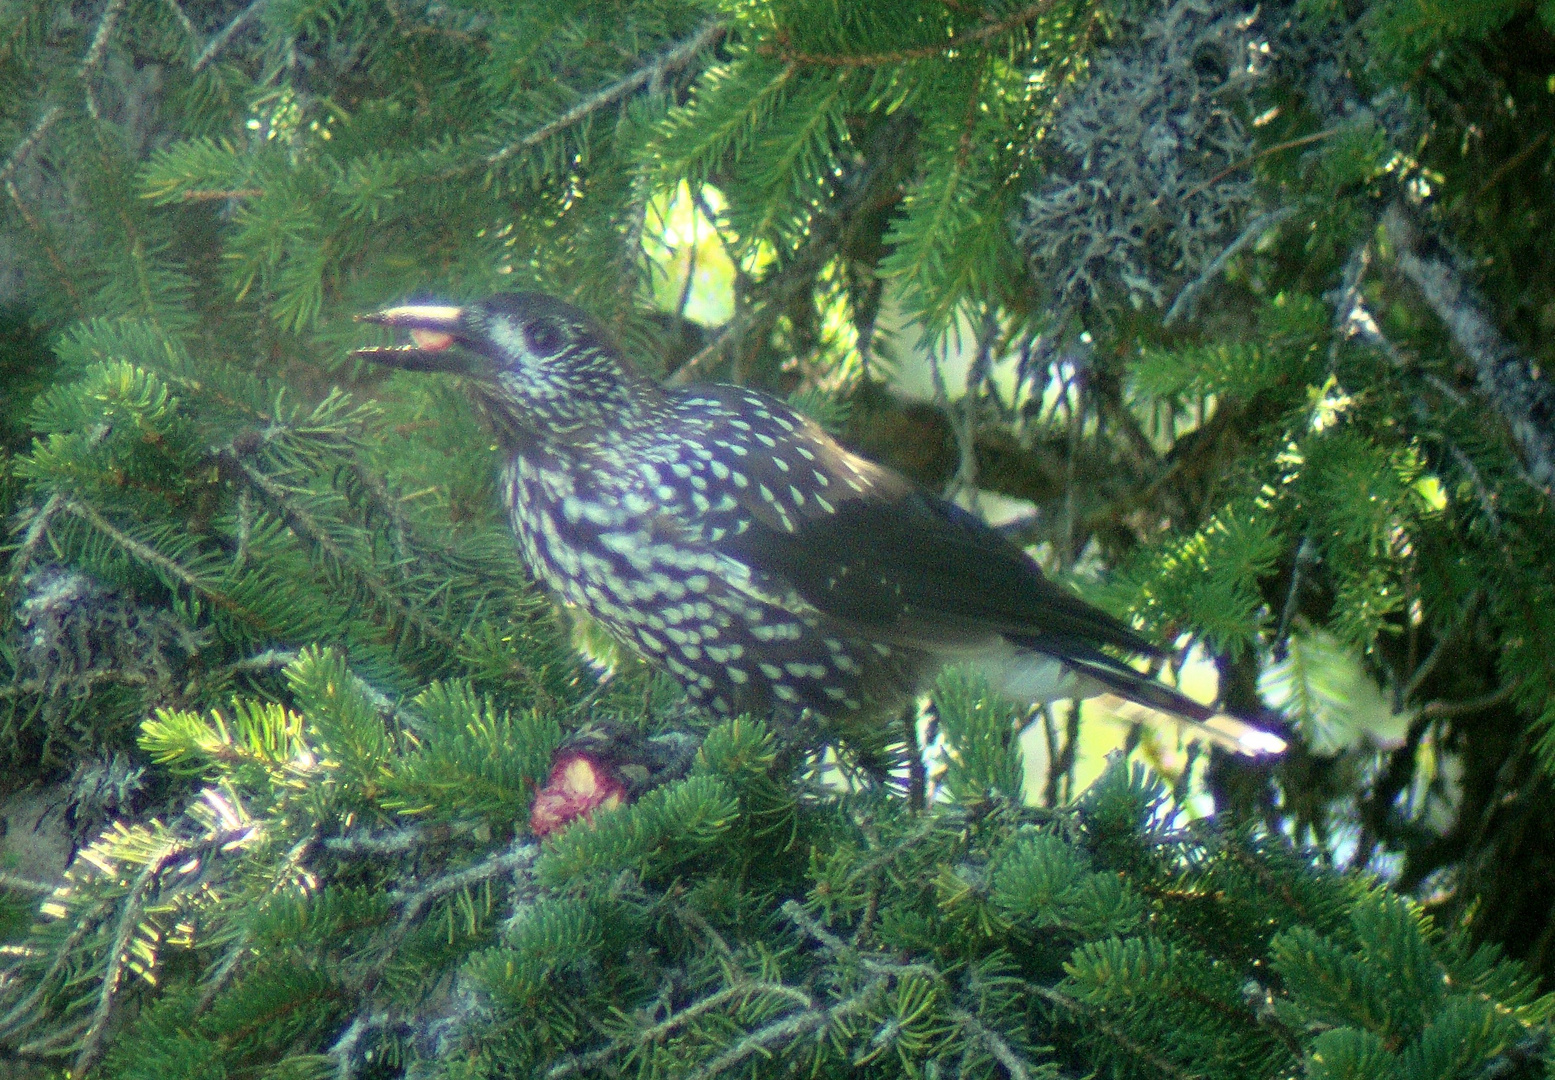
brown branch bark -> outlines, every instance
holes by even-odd
[[[1555,502],[1555,395],[1548,378],[1539,378],[1530,359],[1523,357],[1492,320],[1485,303],[1461,269],[1445,252],[1436,251],[1397,203],[1384,214],[1383,225],[1395,247],[1397,268],[1415,285],[1430,308],[1441,319],[1461,352],[1473,363],[1480,392],[1507,424],[1529,480]]]

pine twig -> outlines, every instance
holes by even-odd
[[[1030,1080],[1032,1069],[998,1032],[988,1027],[971,1012],[960,1008],[952,1008],[949,1012],[950,1017],[965,1028],[980,1041],[987,1050],[1004,1068],[1011,1080]]]
[[[79,305],[82,299],[72,277],[69,266],[49,238],[48,232],[43,223],[27,205],[13,179],[8,178],[3,181],[3,188],[15,207],[23,222],[32,233],[58,277],[58,283],[74,304]]]
[[[146,900],[163,870],[174,860],[201,858],[207,853],[219,849],[249,831],[250,826],[246,822],[237,828],[222,830],[195,843],[173,839],[162,853],[146,864],[128,893],[118,920],[99,994],[99,1000],[71,1069],[72,1080],[80,1080],[95,1065],[103,1050],[103,1041],[120,996],[118,992],[128,954],[128,947]]]
[[[622,100],[643,87],[662,80],[665,75],[686,66],[703,50],[716,44],[728,30],[723,23],[715,21],[706,24],[691,36],[618,81],[588,96],[555,119],[486,157],[487,166],[495,166],[523,151],[532,148],[596,112]]]
[[[9,871],[0,870],[0,888],[31,892],[46,895],[53,893],[58,885],[35,880]]]
[[[935,57],[953,50],[960,50],[1028,23],[1046,13],[1054,4],[1056,0],[1038,0],[997,21],[986,22],[976,29],[932,44],[896,51],[867,54],[824,55],[794,52],[787,49],[785,41],[758,44],[754,50],[757,54],[775,57],[789,64],[842,68],[876,67]]]
[[[75,957],[75,950],[97,924],[97,918],[109,910],[112,902],[104,900],[99,902],[95,910],[78,918],[76,926],[56,951],[50,967],[33,982],[32,990],[0,1017],[0,1037],[8,1037],[15,1032],[24,1030],[41,1017],[35,1008],[49,990],[52,981]]]
[[[864,985],[856,994],[825,1009],[809,1008],[787,1014],[775,1021],[745,1036],[713,1059],[687,1074],[684,1080],[710,1080],[727,1072],[739,1063],[756,1054],[764,1054],[832,1024],[866,1008],[876,992],[885,986],[888,980],[885,976],[878,976]]]
[[[1181,317],[1189,314],[1199,295],[1222,270],[1231,259],[1270,229],[1286,220],[1297,211],[1294,206],[1284,206],[1261,215],[1248,224],[1236,238],[1190,282],[1184,286],[1172,303],[1162,321],[1163,327],[1169,327]]]
[[[1407,219],[1401,206],[1395,204],[1382,216],[1385,230],[1396,246],[1397,267],[1419,290],[1428,305],[1447,328],[1457,346],[1473,363],[1481,393],[1507,424],[1519,450],[1529,479],[1550,499],[1555,502],[1555,393],[1548,380],[1534,377],[1530,361],[1523,357],[1493,322],[1482,299],[1460,269],[1446,257],[1427,251],[1417,227]]]
[[[329,535],[325,528],[291,498],[284,485],[257,469],[230,447],[221,449],[216,453],[221,462],[246,479],[277,511],[297,536],[313,544],[339,567],[350,570],[382,609],[393,613],[431,640],[452,651],[458,650],[458,643],[452,635],[411,607],[390,588],[389,584],[363,567]]]
[[[125,0],[108,0],[90,46],[76,73],[83,85],[88,115],[96,122],[101,119],[98,105],[90,83],[91,74],[101,61],[119,16],[124,7]]]
[[[192,591],[204,597],[223,610],[255,626],[262,625],[255,614],[240,605],[230,597],[206,585],[178,563],[119,529],[89,505],[70,499],[62,502],[61,509],[86,522],[135,558],[165,573]]]
[[[62,107],[56,104],[48,107],[31,130],[16,146],[0,168],[0,182],[9,181],[13,174],[26,160],[36,148],[44,136],[61,115],[63,111]]]
[[[1034,993],[1074,1016],[1082,1017],[1124,1050],[1132,1054],[1161,1074],[1174,1080],[1199,1080],[1198,1074],[1189,1073],[1125,1034],[1114,1025],[1103,1019],[1092,1010],[1077,1000],[1059,991],[1037,984],[1028,984]]]
[[[63,497],[57,492],[52,495],[42,508],[36,511],[29,525],[20,548],[13,557],[10,571],[3,592],[3,601],[8,606],[13,598],[16,589],[29,566],[51,519],[63,506]]]
[[[197,30],[178,0],[163,0],[191,41],[195,41],[199,35]]]
[[[214,35],[195,60],[191,69],[192,73],[197,74],[213,61],[218,54],[228,45],[238,31],[263,7],[267,0],[254,0],[240,12],[220,31]]]

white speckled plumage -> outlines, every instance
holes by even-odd
[[[692,697],[718,710],[830,715],[899,708],[947,659],[971,660],[1012,696],[1032,702],[1107,692],[1182,718],[1216,741],[1248,753],[1276,750],[1278,738],[1212,711],[1141,675],[1104,650],[1157,652],[1132,630],[1049,582],[1019,550],[975,519],[845,448],[786,403],[748,389],[713,385],[666,391],[631,374],[599,327],[572,306],[539,294],[509,294],[467,308],[401,307],[372,318],[446,337],[483,359],[463,369],[508,458],[500,486],[522,554],[537,576],[563,600],[589,612],[615,636],[681,681]],[[365,350],[378,360],[417,370],[459,370],[462,364],[423,349]]]

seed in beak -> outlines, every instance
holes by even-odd
[[[427,351],[439,351],[450,347],[454,341],[452,335],[444,332],[413,328],[410,331],[410,335],[417,348]]]

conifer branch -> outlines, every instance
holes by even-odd
[[[58,885],[35,880],[6,870],[0,870],[0,888],[31,892],[46,895],[53,893]]]
[[[778,43],[759,43],[753,51],[760,55],[775,57],[789,64],[842,68],[877,67],[933,57],[956,51],[1019,27],[1043,15],[1055,4],[1057,0],[1039,0],[997,21],[988,22],[976,29],[933,44],[908,49],[868,54],[842,55],[826,55],[797,52],[787,48],[786,34],[780,31]]]
[[[73,280],[69,267],[52,242],[44,225],[27,205],[13,179],[8,178],[3,181],[4,190],[56,273],[59,285],[75,305],[79,306],[82,298]]]
[[[748,1034],[711,1060],[686,1075],[686,1080],[711,1080],[758,1053],[764,1054],[788,1044],[810,1033],[822,1030],[867,1008],[878,991],[886,987],[888,980],[885,976],[877,976],[852,995],[824,1009],[809,1008],[789,1014]]]
[[[1555,502],[1555,393],[1548,378],[1535,378],[1530,361],[1521,355],[1493,322],[1477,292],[1458,267],[1444,255],[1428,251],[1420,233],[1397,203],[1384,214],[1383,225],[1395,245],[1397,264],[1449,331],[1455,343],[1474,365],[1481,392],[1507,424],[1532,483]]]
[[[125,0],[108,0],[89,48],[78,69],[77,76],[83,85],[88,115],[95,121],[102,119],[90,82],[91,75],[102,59],[120,13],[123,9]]]
[[[1162,327],[1169,327],[1181,317],[1189,315],[1200,293],[1222,272],[1229,261],[1262,235],[1294,214],[1297,209],[1293,206],[1285,206],[1265,213],[1256,218],[1191,281],[1183,287],[1162,319]]]
[[[368,594],[379,607],[414,627],[424,636],[454,652],[459,647],[453,636],[418,611],[413,609],[381,578],[367,569],[362,560],[353,558],[331,537],[320,523],[298,503],[282,485],[258,469],[229,447],[218,451],[220,460],[241,475],[274,506],[288,526],[300,537],[311,543],[338,567],[348,572],[365,587]]]
[[[64,499],[60,493],[54,492],[41,509],[35,511],[18,550],[12,558],[10,569],[3,592],[4,603],[8,608],[15,595],[15,590],[29,567],[51,519],[63,507]]]
[[[223,201],[232,199],[253,198],[261,197],[264,193],[263,189],[257,188],[239,188],[237,189],[193,189],[183,191],[180,195],[180,199],[185,202]]]
[[[195,593],[210,600],[223,610],[255,626],[263,625],[258,615],[239,604],[229,596],[207,585],[178,563],[119,529],[89,504],[67,498],[62,505],[63,510],[81,519],[119,546],[129,554],[166,574]]]
[[[56,949],[52,963],[34,982],[32,990],[0,1017],[0,1036],[8,1036],[15,1032],[24,1030],[41,1018],[35,1008],[52,986],[54,978],[70,963],[79,960],[76,950],[90,933],[97,927],[99,918],[112,908],[111,900],[105,899],[98,902],[92,911],[79,914],[71,932]],[[6,980],[7,987],[17,985],[14,981]]]
[[[197,74],[205,68],[230,42],[238,31],[263,7],[267,0],[252,0],[252,2],[234,17],[222,30],[215,34],[194,62],[191,69],[192,73]]]
[[[999,1033],[983,1024],[974,1014],[958,1007],[948,1010],[948,1015],[972,1034],[1004,1068],[1011,1080],[1030,1080],[1032,1069]]]
[[[80,1080],[95,1065],[102,1050],[102,1042],[120,997],[118,993],[132,935],[138,925],[147,897],[168,865],[175,860],[200,859],[249,833],[252,826],[245,822],[237,827],[217,831],[209,836],[194,842],[170,838],[163,850],[154,858],[147,861],[123,901],[100,987],[97,1004],[71,1070],[73,1080]]]
[[[705,25],[694,34],[623,78],[586,97],[555,119],[491,154],[484,160],[487,166],[496,166],[516,154],[536,146],[598,111],[622,100],[644,87],[662,80],[664,76],[689,64],[699,53],[720,41],[728,30],[723,23],[715,21]]]
[[[0,168],[0,181],[9,181],[14,172],[23,164],[40,143],[44,136],[62,114],[62,107],[56,104],[48,107],[33,128],[16,146]]]
[[[412,890],[394,890],[387,894],[389,904],[402,908],[401,918],[382,950],[383,959],[373,969],[379,976],[397,949],[434,901],[453,892],[509,874],[517,874],[528,869],[540,855],[539,843],[525,840],[508,850],[474,865],[446,874]],[[364,980],[364,994],[369,993],[377,979],[374,974]]]
[[[645,1045],[659,1041],[689,1023],[728,1004],[742,1002],[755,996],[765,994],[790,1000],[806,1011],[814,1007],[813,999],[801,990],[781,983],[748,979],[737,982],[699,1000],[667,1017],[662,1021],[637,1033],[634,1040],[637,1045]],[[561,1060],[546,1073],[548,1080],[559,1080],[563,1077],[584,1073],[599,1067],[628,1045],[625,1040],[618,1040],[582,1055],[571,1055]]]
[[[1172,1080],[1201,1080],[1199,1074],[1188,1072],[1128,1036],[1115,1025],[1072,997],[1054,989],[1038,984],[1026,983],[1027,987],[1034,993],[1075,1017],[1083,1019],[1124,1050]]]
[[[191,42],[197,40],[199,33],[178,0],[163,0],[167,5]]]
[[[446,843],[455,837],[467,835],[476,830],[477,822],[468,821],[446,824],[413,826],[372,834],[364,833],[325,838],[322,843],[323,849],[335,855],[378,857],[407,854],[429,845]]]

